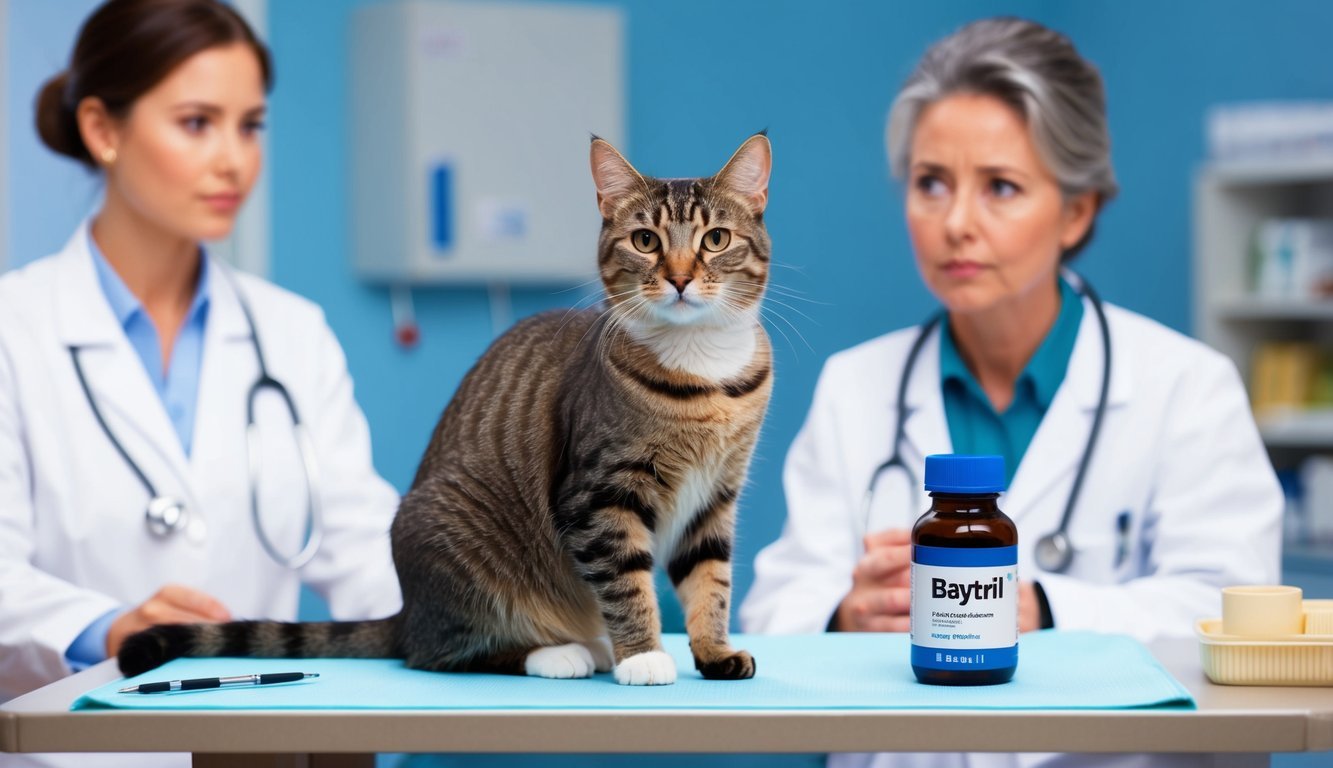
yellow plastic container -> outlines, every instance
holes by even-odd
[[[1314,635],[1333,635],[1333,600],[1307,600],[1303,602],[1304,618],[1304,633]]]
[[[1204,619],[1196,623],[1196,632],[1200,641],[1201,660],[1206,676],[1215,683],[1230,685],[1298,686],[1333,686],[1333,600],[1305,600],[1301,605],[1303,631],[1295,633],[1253,634],[1225,634],[1222,619]]]

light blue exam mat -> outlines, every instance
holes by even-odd
[[[918,684],[910,668],[907,634],[831,634],[788,636],[733,636],[733,645],[753,652],[757,663],[757,677],[746,681],[706,681],[695,671],[684,635],[665,635],[664,646],[676,658],[679,674],[674,686],[618,686],[609,672],[578,681],[470,673],[441,673],[410,670],[399,660],[182,658],[142,675],[96,688],[78,699],[71,709],[131,708],[142,709],[433,709],[507,710],[660,709],[1099,709],[1156,707],[1194,707],[1192,698],[1137,641],[1125,636],[1050,630],[1021,635],[1018,669],[1011,683],[979,687],[949,687]],[[117,689],[142,682],[285,671],[319,673],[319,678],[297,683],[153,694],[120,694]]]

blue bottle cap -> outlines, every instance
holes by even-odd
[[[1003,457],[996,455],[973,455],[940,454],[927,456],[925,460],[925,487],[926,491],[961,494],[976,494],[999,493],[1005,491],[1005,470]]]

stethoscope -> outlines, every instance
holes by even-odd
[[[324,534],[321,508],[317,492],[318,476],[313,447],[287,388],[269,374],[251,310],[234,279],[223,269],[218,269],[231,284],[249,328],[249,335],[259,367],[259,375],[248,392],[246,437],[252,523],[262,547],[274,561],[288,569],[298,569],[310,562],[318,551]],[[260,437],[255,418],[255,405],[259,394],[267,389],[276,395],[286,404],[301,461],[307,493],[306,540],[299,552],[292,556],[282,554],[269,538],[259,512]],[[149,499],[145,512],[145,525],[153,536],[164,539],[181,532],[201,539],[202,526],[181,499],[160,493],[110,429],[92,393],[79,358],[80,347],[70,345],[69,350],[79,383],[98,424],[113,446],[147,491]]]
[[[1034,549],[1034,558],[1037,565],[1047,572],[1062,573],[1068,569],[1074,557],[1074,549],[1067,531],[1102,424],[1107,406],[1112,362],[1109,327],[1101,300],[1086,280],[1078,279],[1082,294],[1088,297],[1096,314],[1103,346],[1104,359],[1100,393],[1089,435],[1058,528],[1040,537]],[[864,497],[862,518],[868,523],[875,487],[885,473],[895,469],[901,470],[908,482],[908,489],[918,487],[915,476],[902,457],[901,447],[905,434],[907,388],[918,357],[928,337],[939,325],[945,314],[941,311],[932,316],[920,329],[908,353],[898,386],[896,401],[896,422],[891,456],[874,470]]]

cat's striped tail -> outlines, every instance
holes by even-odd
[[[398,616],[383,619],[364,621],[291,623],[271,621],[237,621],[219,624],[192,624],[158,625],[131,635],[124,641],[117,655],[120,671],[127,677],[145,672],[179,657],[225,657],[296,658],[340,657],[361,658],[398,658]]]

